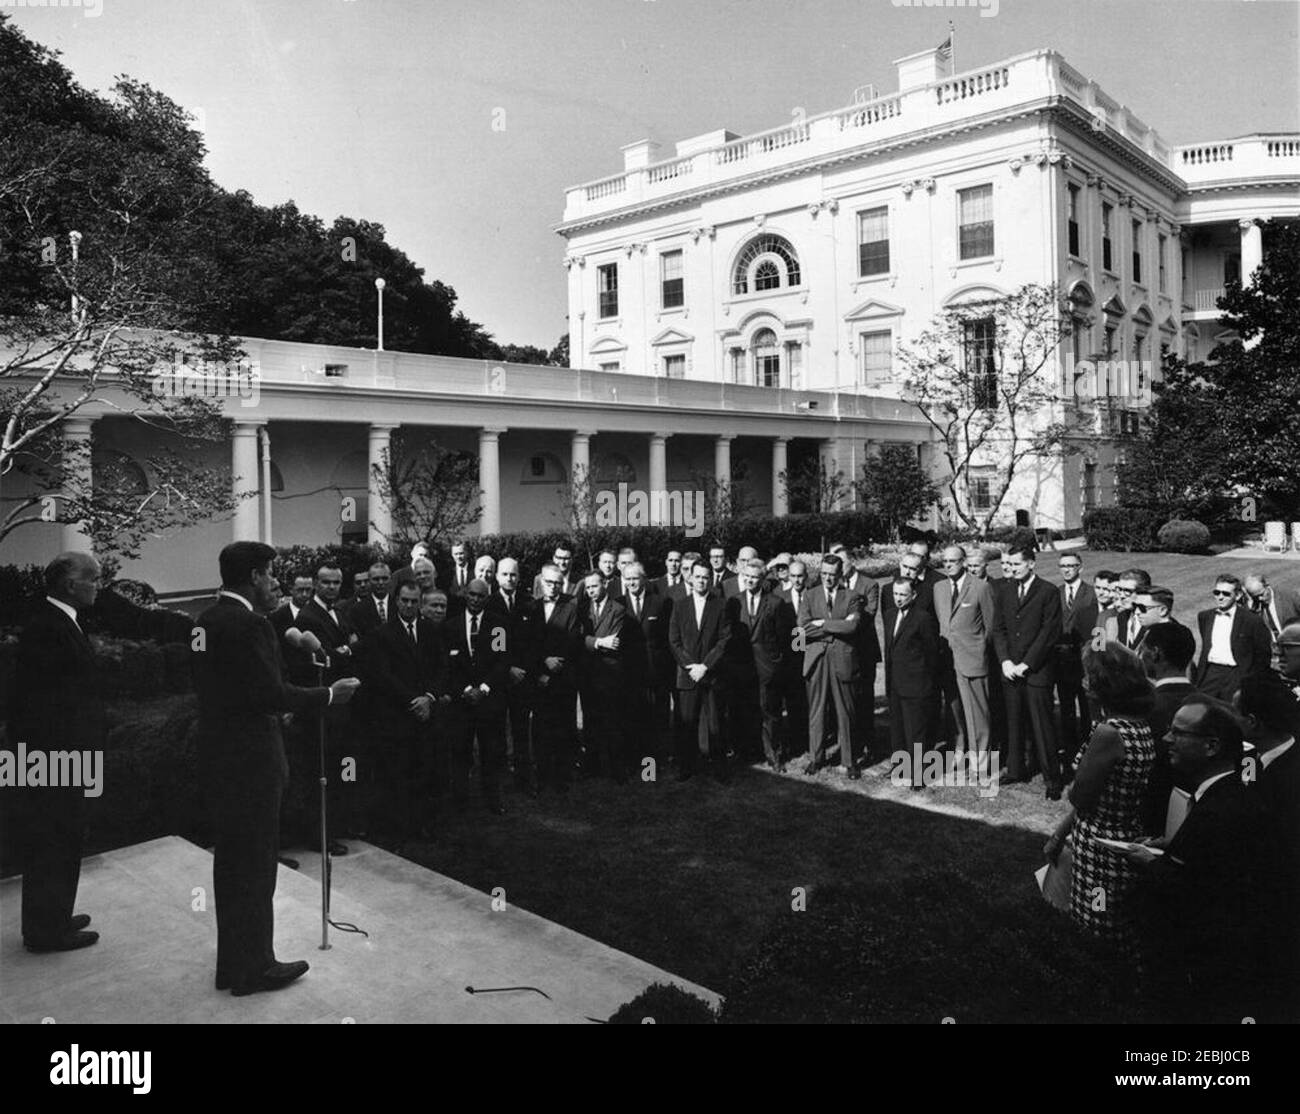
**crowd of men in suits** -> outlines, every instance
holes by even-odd
[[[1047,797],[1058,799],[1097,715],[1082,680],[1085,649],[1116,643],[1139,656],[1155,688],[1152,734],[1162,740],[1196,699],[1236,702],[1242,735],[1216,755],[1226,761],[1250,741],[1261,757],[1262,794],[1295,843],[1300,812],[1295,739],[1300,722],[1300,600],[1256,575],[1215,577],[1212,606],[1198,612],[1199,656],[1192,633],[1174,617],[1174,596],[1141,569],[1095,571],[1089,583],[1077,553],[1058,554],[1059,584],[1040,578],[1033,548],[1013,545],[1001,557],[1003,577],[990,579],[986,552],[948,545],[933,569],[928,544],[911,545],[886,586],[856,570],[842,545],[821,556],[815,584],[805,563],[783,553],[765,562],[748,546],[731,563],[724,548],[665,554],[665,574],[651,580],[632,549],[602,552],[585,577],[573,575],[573,546],[563,542],[526,587],[515,558],[481,555],[471,567],[467,545],[455,545],[446,589],[420,547],[404,569],[374,563],[342,601],[343,572],[329,565],[293,577],[285,600],[271,571],[273,549],[238,542],[221,553],[221,597],[198,621],[205,643],[194,656],[203,772],[217,835],[214,869],[220,923],[217,985],[243,994],[287,984],[307,967],[276,963],[269,942],[277,849],[286,840],[320,841],[311,801],[323,748],[333,795],[329,851],[347,852],[335,836],[364,830],[401,837],[425,832],[446,798],[464,799],[475,767],[489,811],[502,814],[509,773],[527,792],[566,791],[579,769],[623,783],[673,765],[680,780],[706,769],[724,780],[735,762],[764,761],[778,772],[796,755],[809,776],[830,763],[833,750],[846,778],[889,754],[950,746],[994,767],[1003,785],[1042,773]],[[61,554],[46,571],[49,596],[21,637],[11,735],[53,745],[102,739],[102,709],[90,694],[91,653],[76,616],[94,602],[99,568],[85,555]],[[35,952],[86,946],[97,938],[73,910],[80,853],[79,796],[40,793],[23,802],[24,940]],[[1160,832],[1174,765],[1164,760],[1151,777],[1148,829]],[[890,717],[888,746],[878,743],[874,723],[876,670],[882,664]],[[364,801],[352,800],[336,770],[350,756],[359,768]]]
[[[1083,684],[1082,651],[1111,641],[1138,653],[1156,626],[1176,626],[1173,595],[1141,569],[1099,570],[1087,581],[1078,553],[1058,554],[1059,584],[1039,576],[1035,551],[1012,546],[1001,558],[1003,576],[989,579],[987,554],[955,545],[942,549],[935,572],[926,542],[911,544],[885,586],[855,569],[843,545],[823,555],[813,583],[805,563],[783,553],[765,562],[748,546],[732,562],[723,548],[665,554],[663,576],[650,579],[634,550],[603,551],[586,577],[574,577],[572,545],[562,542],[526,587],[514,557],[471,556],[465,543],[453,545],[446,589],[425,550],[396,572],[380,561],[359,575],[351,599],[341,600],[342,572],[327,566],[293,577],[289,599],[271,616],[278,633],[309,632],[320,647],[315,660],[297,644],[283,644],[288,679],[299,686],[351,676],[365,682],[353,706],[324,716],[332,767],[346,753],[360,760],[363,801],[352,801],[340,782],[333,801],[338,833],[382,829],[427,834],[440,798],[464,798],[475,767],[490,811],[504,813],[508,775],[526,792],[567,791],[576,772],[600,773],[618,783],[672,765],[681,780],[705,769],[725,780],[735,762],[763,762],[781,772],[791,760],[809,777],[833,762],[851,780],[872,761],[949,746],[998,771],[1001,786],[1042,775],[1047,798],[1059,799],[1095,717]],[[1227,697],[1245,676],[1277,664],[1280,632],[1300,616],[1300,603],[1257,576],[1217,580],[1213,606],[1196,616],[1202,644],[1193,679],[1199,692]],[[290,730],[290,764],[302,769],[299,784],[312,786],[319,722],[308,716]],[[314,840],[309,805],[286,810],[286,838]],[[889,713],[888,739],[878,739],[874,724],[877,667],[882,665]],[[1149,654],[1156,663],[1170,649],[1158,638]]]

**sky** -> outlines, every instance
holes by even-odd
[[[621,171],[621,147],[648,136],[661,142],[666,158],[676,140],[725,127],[741,134],[781,125],[799,108],[810,116],[851,103],[854,88],[872,81],[882,93],[897,89],[892,60],[940,43],[954,24],[957,70],[963,71],[1041,47],[1053,48],[1175,145],[1252,133],[1300,131],[1300,2],[1289,0],[969,0],[964,3],[891,0],[72,0],[69,8],[12,7],[41,0],[0,0],[0,7],[34,40],[57,50],[83,85],[103,92],[120,73],[148,82],[200,117],[214,179],[269,206],[289,200],[329,223],[339,214],[375,221],[427,274],[456,288],[460,308],[503,342],[551,347],[567,329],[564,240],[553,231],[562,216],[565,187]]]

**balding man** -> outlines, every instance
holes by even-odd
[[[481,580],[490,585],[494,584],[497,565],[495,559],[489,555],[483,554],[475,561],[474,572],[475,579]]]
[[[736,574],[722,582],[722,592],[724,600],[738,596],[743,590],[742,580],[744,572],[750,561],[757,559],[757,550],[751,546],[742,546],[737,555],[737,570]]]
[[[346,615],[360,636],[365,636],[389,620],[389,589],[391,577],[389,566],[383,562],[376,562],[370,566],[368,589],[365,595],[356,599]]]
[[[994,620],[994,607],[992,591],[987,581],[978,579],[966,572],[966,549],[956,544],[943,550],[942,560],[946,578],[936,583],[933,596],[941,648],[941,689],[955,732],[957,749],[973,753],[982,761],[989,751],[988,649]]]
[[[54,558],[45,570],[46,596],[20,634],[9,716],[9,737],[12,745],[25,744],[29,752],[78,751],[89,764],[92,755],[102,755],[106,737],[106,720],[97,687],[93,650],[81,626],[81,615],[94,605],[100,577],[99,563],[87,553],[65,552]],[[73,914],[82,856],[83,804],[89,785],[49,786],[0,789],[6,812],[12,815],[13,846],[23,875],[21,920],[24,945],[32,952],[68,951],[96,944],[99,934],[85,929],[91,917]]]
[[[1268,631],[1273,650],[1272,667],[1280,672],[1280,653],[1278,644],[1282,629],[1288,624],[1300,620],[1300,595],[1271,586],[1266,576],[1259,574],[1252,574],[1244,577],[1243,586],[1250,608],[1264,623]]]

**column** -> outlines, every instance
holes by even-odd
[[[661,526],[665,524],[663,520],[667,499],[666,439],[671,435],[667,433],[652,433],[649,439],[649,481],[650,519],[651,525]]]
[[[719,434],[715,441],[715,479],[719,485],[726,484],[729,490],[731,479],[731,442],[736,434]]]
[[[479,521],[480,534],[495,534],[501,532],[499,438],[506,428],[482,428],[479,433],[479,481],[481,489],[480,504],[483,512]]]
[[[1256,218],[1239,219],[1241,260],[1241,285],[1248,288],[1252,283],[1252,275],[1262,262],[1262,229]]]
[[[838,468],[838,441],[833,438],[827,438],[821,442],[819,450],[819,457],[822,469],[828,478],[834,475]],[[826,511],[836,511],[840,509],[839,500],[835,499],[833,503],[823,508]]]
[[[596,433],[591,430],[578,430],[571,435],[570,488],[579,526],[589,525],[588,508],[594,495],[592,485],[594,478],[591,473],[590,456],[590,440]]]
[[[64,469],[68,479],[67,486],[79,495],[88,497],[92,491],[92,419],[80,417],[70,417],[62,422]],[[64,520],[61,529],[61,547],[63,551],[92,552],[92,542],[84,521],[68,521]]]
[[[271,452],[268,426],[264,424],[259,428],[260,461],[261,540],[268,545],[273,545],[272,536],[272,489]]]
[[[368,516],[369,520],[367,536],[369,544],[386,546],[392,533],[392,515],[391,508],[381,495],[381,486],[376,477],[376,469],[384,471],[386,454],[391,448],[391,435],[396,426],[387,424],[370,424],[368,434],[368,466],[367,470]]]
[[[771,471],[772,475],[772,512],[774,516],[785,516],[788,512],[788,495],[786,485],[780,478],[782,473],[787,471],[788,438],[773,438]]]
[[[233,517],[232,541],[259,541],[259,449],[258,445],[261,422],[235,420],[232,438],[232,473],[233,493],[236,500]]]

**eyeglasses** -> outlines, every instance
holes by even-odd
[[[1225,590],[1220,590],[1216,589],[1212,591],[1212,595],[1219,597],[1230,597],[1235,595],[1235,591]]]
[[[960,559],[948,559],[946,558],[941,560],[941,563],[945,565],[954,565],[960,563]]]
[[[1112,593],[1116,593],[1128,596],[1133,595],[1137,589],[1133,587],[1126,587],[1117,585],[1111,587],[1110,590]]]
[[[561,580],[548,579],[543,581],[544,585],[555,586],[563,586],[563,581]]]
[[[1134,611],[1145,614],[1147,612],[1154,609],[1157,605],[1153,604],[1146,604],[1136,603],[1132,606]]]

